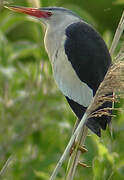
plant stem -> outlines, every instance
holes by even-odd
[[[76,169],[78,165],[79,160],[81,153],[77,148],[76,151],[75,156],[70,168],[67,176],[67,180],[73,180],[76,170]],[[85,126],[84,126],[82,131],[80,133],[76,139],[76,142],[79,142],[79,145],[82,146],[83,146],[88,132],[88,128]]]
[[[86,111],[83,117],[75,131],[70,140],[62,156],[59,161],[50,178],[50,180],[55,180],[56,177],[64,161],[69,154],[71,148],[74,142],[75,138],[79,137],[80,136],[78,135],[82,132],[82,133],[82,137],[80,142],[83,142],[80,144],[84,144],[85,139],[87,135],[87,127],[85,130],[84,124],[87,119],[89,114],[88,115]],[[110,49],[110,54],[113,55],[119,41],[121,36],[124,29],[124,11],[123,13],[117,29]],[[80,154],[80,152],[77,152],[71,167],[69,170],[67,177],[72,173],[71,177],[72,178],[67,180],[73,180],[75,173],[79,158]],[[89,106],[88,109],[90,109],[89,107],[91,107],[92,106],[94,102],[94,97],[93,99]],[[82,131],[82,127],[83,129],[83,133]]]
[[[121,36],[124,29],[124,12],[123,10],[122,16],[121,18],[115,34],[110,50],[110,54],[113,55],[119,41]],[[78,163],[80,156],[81,152],[80,154],[80,151],[76,150],[78,152],[76,152],[74,160],[72,158],[73,162],[74,163],[70,163],[72,164],[68,173],[67,180],[73,180],[74,176]],[[85,127],[83,127],[81,140],[79,145],[83,145],[87,135],[87,130],[85,130]]]
[[[123,11],[119,24],[115,33],[115,34],[110,50],[110,54],[113,55],[119,41],[121,36],[124,29],[124,11]]]
[[[50,178],[50,180],[55,180],[56,177],[58,172],[59,172],[61,165],[62,167],[63,162],[69,154],[71,148],[73,144],[75,139],[80,132],[81,132],[85,122],[88,116],[88,115],[89,114],[85,113],[77,128],[71,138],[65,150],[58,163],[57,164],[57,165],[52,174]]]
[[[13,155],[9,157],[2,168],[0,172],[0,177],[2,177],[5,173],[5,172],[9,166],[13,159]]]

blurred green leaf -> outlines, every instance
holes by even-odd
[[[7,169],[3,178],[5,180],[37,180],[44,179],[48,180],[60,157],[64,150],[71,135],[72,127],[76,119],[65,99],[57,87],[53,79],[51,66],[49,62],[48,57],[43,44],[44,30],[41,25],[41,23],[29,17],[29,16],[9,11],[8,9],[2,8],[0,10],[0,161],[0,167],[1,169],[10,155],[14,155],[16,157],[10,168]],[[83,169],[79,167],[74,180],[90,179],[97,180],[124,180],[124,153],[123,149],[124,145],[123,141],[124,137],[124,127],[123,114],[122,114],[116,112],[117,117],[113,119],[113,137],[110,137],[110,135],[107,131],[102,133],[102,138],[100,139],[91,133],[91,137],[87,137],[86,144],[88,151],[83,157],[85,162],[91,166],[91,168]],[[78,14],[86,21],[94,26],[100,33],[109,47],[110,47],[116,28],[123,10],[123,0],[100,0],[93,0],[95,1],[87,0],[78,1],[70,0],[66,1],[50,0],[43,0],[39,2],[43,6],[62,6],[73,10]],[[12,4],[26,6],[30,5],[35,6],[38,1],[27,1],[23,0],[19,1],[15,0]],[[66,162],[65,162],[60,172],[57,180],[63,180],[64,176],[65,176]],[[123,107],[123,100],[120,102],[122,103],[115,105],[119,107]],[[120,46],[119,43],[117,51],[119,50]]]
[[[38,177],[42,180],[48,180],[49,179],[49,175],[45,173],[40,171],[41,172],[35,171],[36,177]]]

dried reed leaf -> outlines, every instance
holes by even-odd
[[[124,97],[124,61],[116,61],[109,69],[103,81],[100,85],[94,98],[92,106],[89,106],[88,110],[87,111],[89,115],[89,117],[92,116],[97,116],[106,115],[110,116],[111,113],[110,109],[107,108],[102,109],[98,110],[96,110],[106,102],[115,102],[120,101],[121,98]],[[113,110],[116,108],[112,108],[111,110]]]

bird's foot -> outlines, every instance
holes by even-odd
[[[83,153],[88,152],[88,150],[84,147],[86,146],[79,146],[78,149],[79,150]]]
[[[83,146],[81,146],[80,145],[76,148],[83,153],[87,152],[88,151],[83,144]],[[77,145],[77,143],[75,141],[74,144],[73,144],[71,149],[70,150],[70,156],[72,154],[75,149]]]
[[[79,161],[78,164],[79,165],[86,168],[88,168],[91,167],[86,164]]]
[[[82,153],[88,152],[88,151],[85,146],[85,145],[82,146],[80,145],[77,147],[77,143],[75,142],[74,142],[71,149],[70,150],[70,156],[71,156],[75,149],[76,147],[77,149],[77,150],[81,152]],[[87,168],[91,167],[89,166],[88,165],[84,163],[79,161],[78,164],[79,165],[86,168]]]

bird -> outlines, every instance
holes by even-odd
[[[97,90],[100,84],[103,80],[108,70],[112,63],[111,57],[108,48],[100,34],[96,31],[94,27],[83,20],[81,17],[71,10],[61,7],[52,7],[32,8],[16,6],[6,6],[11,10],[22,13],[27,14],[39,20],[45,27],[44,45],[50,61],[52,66],[53,74],[55,80],[58,87],[67,100],[67,101],[75,115],[76,115],[79,121],[81,120],[96,93]],[[100,117],[92,117],[87,120],[85,125],[93,132],[98,136],[101,137],[101,129],[106,130],[107,125],[109,125],[111,121],[111,117],[104,115]],[[112,102],[106,102],[100,107],[104,108],[108,107],[112,108]]]

